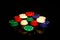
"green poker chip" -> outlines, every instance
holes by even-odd
[[[29,17],[25,19],[29,22],[33,21],[33,18],[31,17]]]
[[[24,26],[24,30],[27,31],[33,31],[34,27],[29,25],[25,25],[27,26]]]
[[[18,22],[17,22],[13,20],[9,20],[10,26],[14,27],[18,26]]]

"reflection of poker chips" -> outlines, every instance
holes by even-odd
[[[39,26],[43,28],[46,28],[49,23],[49,21],[47,21],[45,16],[42,16],[37,13],[35,13],[31,11],[32,12],[27,12],[19,14],[18,16],[14,16],[14,20],[9,20],[10,25],[13,27],[18,27],[18,24],[20,24],[22,29],[24,29],[26,32],[31,31],[32,31]],[[43,33],[42,31],[38,31],[36,32]],[[38,30],[38,29],[37,28],[37,30]],[[23,33],[24,33],[24,32],[23,31]]]

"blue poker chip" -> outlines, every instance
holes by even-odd
[[[39,25],[42,26],[40,27],[46,28],[47,26],[48,25],[43,23]]]
[[[40,15],[36,13],[33,17],[34,18],[38,18]]]
[[[47,21],[45,23],[41,23],[40,26],[44,28],[48,27],[46,26],[51,22]]]
[[[48,20],[44,23],[46,24],[49,24],[50,22]]]

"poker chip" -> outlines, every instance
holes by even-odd
[[[40,16],[40,17],[36,19],[38,23],[45,23],[46,17],[42,16]]]
[[[23,19],[28,17],[25,15],[27,14],[19,14],[19,17]]]
[[[36,14],[33,14],[35,15],[31,17],[33,18],[38,18],[40,16],[37,12]]]
[[[33,18],[31,17],[29,17],[25,19],[29,22],[33,21]]]
[[[22,25],[27,25],[29,23],[25,20],[23,20],[19,23]]]
[[[28,31],[32,31],[34,28],[34,27],[30,25],[26,25],[24,28],[24,30]]]
[[[35,20],[33,20],[30,24],[35,27],[39,26],[38,25],[38,22]]]
[[[26,15],[31,17],[34,16],[34,12],[26,12]]]
[[[15,16],[14,18],[16,22],[21,22],[22,20],[23,19],[18,17],[20,16]]]
[[[17,22],[13,20],[9,20],[10,25],[13,27],[14,27],[18,26],[18,22]]]

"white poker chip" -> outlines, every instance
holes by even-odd
[[[24,14],[19,14],[19,17],[23,19],[28,17],[25,15],[27,14],[22,13]]]
[[[46,17],[42,16],[40,16],[40,17],[36,19],[38,23],[45,23]]]
[[[27,20],[23,20],[19,23],[22,25],[28,25],[28,24]]]

